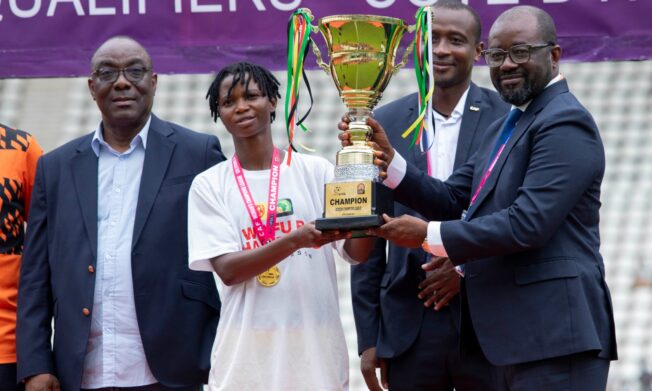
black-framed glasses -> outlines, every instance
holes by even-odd
[[[501,66],[508,54],[513,63],[518,64],[522,64],[528,62],[533,51],[555,45],[552,43],[547,43],[545,44],[532,45],[530,44],[521,44],[510,47],[507,51],[500,49],[488,49],[481,52],[488,66],[492,68]]]
[[[130,66],[123,68],[103,67],[99,68],[92,73],[100,82],[105,83],[114,83],[118,79],[121,72],[127,80],[132,83],[136,83],[141,81],[150,69],[142,66]]]

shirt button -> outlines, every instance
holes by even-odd
[[[90,311],[88,308],[84,308],[83,307],[82,312],[84,316],[89,316],[91,312]]]
[[[89,265],[88,268],[88,272],[90,273],[94,273],[95,270],[93,265]]]

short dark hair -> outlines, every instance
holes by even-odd
[[[474,20],[476,29],[475,33],[475,37],[476,43],[481,42],[481,20],[478,13],[474,9],[458,0],[438,0],[435,4],[431,6],[434,9],[441,8],[439,9],[461,10],[465,10],[471,14]],[[436,18],[436,12],[435,15]]]
[[[219,116],[219,90],[221,83],[227,76],[232,75],[233,79],[232,83],[228,91],[229,96],[236,84],[239,83],[247,89],[252,79],[260,87],[262,94],[270,100],[280,98],[279,88],[280,84],[276,77],[267,69],[259,65],[247,62],[239,62],[226,66],[220,70],[211,84],[208,90],[206,97],[209,101],[209,106],[212,118],[215,122]],[[276,116],[275,111],[271,115],[271,121],[273,122]]]

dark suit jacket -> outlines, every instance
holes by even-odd
[[[137,317],[148,364],[157,380],[167,386],[183,386],[196,385],[206,381],[210,365],[209,358],[219,317],[220,303],[212,274],[189,271],[187,248],[187,195],[194,176],[224,159],[216,137],[194,132],[152,116],[148,137],[134,227],[132,250],[132,272]],[[96,266],[97,245],[98,159],[91,148],[92,133],[70,142],[43,156],[38,163],[20,277],[17,332],[18,378],[23,379],[40,373],[52,373],[60,379],[62,390],[79,390],[92,317],[82,314],[82,308],[92,309],[96,274],[89,271],[89,265]],[[53,349],[50,344],[53,318],[55,331]]]
[[[590,114],[569,91],[566,81],[562,80],[550,86],[534,99],[520,119],[506,147],[476,201],[468,211],[466,221],[448,221],[441,224],[442,242],[454,264],[466,264],[463,295],[468,299],[471,322],[483,352],[494,365],[507,365],[595,350],[604,358],[616,358],[616,345],[611,300],[604,278],[605,270],[599,250],[599,230],[600,187],[605,167],[604,150],[597,127]],[[395,191],[399,201],[411,206],[432,220],[446,220],[458,216],[466,208],[486,169],[496,136],[482,144],[478,154],[444,182],[429,178],[414,166],[409,166],[406,176]],[[488,134],[497,134],[495,128]]]
[[[353,308],[358,337],[358,348],[360,353],[370,347],[376,346],[379,357],[391,358],[401,354],[413,344],[421,327],[424,310],[423,301],[417,298],[418,285],[426,276],[420,266],[429,259],[421,249],[409,249],[389,244],[389,258],[386,255],[386,241],[378,239],[375,247],[367,263],[353,266],[351,270],[351,279]],[[458,167],[468,160],[478,148],[483,138],[483,134],[492,123],[506,113],[509,107],[495,92],[471,84],[464,109],[456,153],[454,167]],[[418,146],[408,149],[410,140],[402,138],[401,134],[418,116],[418,98],[416,93],[395,101],[377,110],[374,115],[387,132],[391,142],[398,152],[419,169],[427,173],[427,159]],[[395,202],[394,211],[395,216],[406,214],[422,217],[412,209]],[[459,319],[459,303],[456,297],[450,306],[455,320]]]

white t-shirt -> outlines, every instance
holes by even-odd
[[[348,390],[348,361],[347,350],[339,314],[337,284],[333,246],[347,259],[341,242],[316,249],[310,248],[300,249],[279,263],[280,279],[277,285],[263,288],[254,277],[240,284],[226,286],[217,278],[222,305],[220,320],[212,352],[209,390]],[[208,259],[224,254],[257,247],[259,243],[237,186],[229,159],[200,174],[194,179],[189,196],[189,263],[192,270],[214,271]],[[323,158],[294,153],[290,167],[284,161],[281,166],[276,239],[321,216],[323,205],[324,184],[332,178],[333,166]],[[243,171],[252,195],[265,223],[270,170],[254,171]]]

